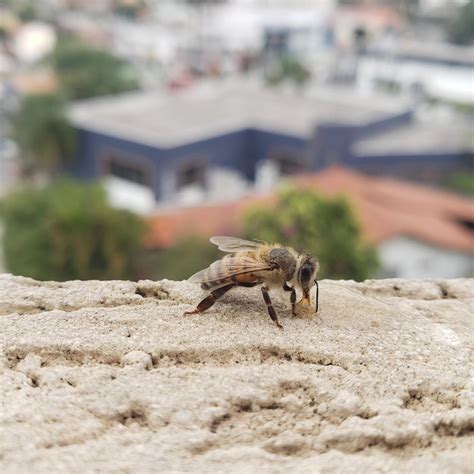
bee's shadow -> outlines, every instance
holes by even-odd
[[[243,305],[247,306],[254,305],[263,305],[265,308],[265,302],[261,290],[262,286],[257,286],[252,288],[236,288],[234,292],[230,291],[219,300],[220,303],[232,305]],[[270,294],[273,305],[279,309],[285,310],[291,305],[289,297],[285,298],[284,292],[273,291]]]

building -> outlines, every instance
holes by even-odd
[[[291,182],[299,187],[312,189],[326,196],[343,195],[349,199],[360,223],[363,234],[372,244],[376,245],[381,263],[380,277],[426,278],[443,277],[450,278],[472,276],[474,269],[474,206],[472,201],[447,192],[417,184],[386,178],[372,177],[340,167],[330,167],[320,173],[293,177]],[[179,237],[188,234],[207,236],[216,235],[239,235],[241,231],[241,218],[248,208],[257,204],[273,205],[275,198],[274,193],[250,195],[237,201],[193,207],[175,207],[158,211],[150,220],[150,230],[146,244],[151,248],[166,248],[172,246]]]
[[[435,111],[427,109],[426,113],[416,113],[410,122],[374,135],[363,138],[354,142],[351,151],[351,157],[344,163],[351,167],[369,174],[378,175],[390,175],[404,179],[430,183],[441,183],[454,171],[472,173],[474,162],[474,135],[471,128],[454,114],[449,113],[445,116],[437,117]]]
[[[351,6],[340,6],[334,13],[332,24],[333,22],[334,42],[337,47],[344,50],[350,50],[354,48],[365,48],[368,42],[374,39],[378,41],[390,34],[400,33],[406,26],[406,22],[401,13],[394,8],[388,5],[377,5],[375,2],[371,4],[362,4]]]
[[[373,173],[415,177],[432,181],[434,175],[468,168],[473,154],[473,144],[461,138],[466,131],[465,124],[440,148],[439,144],[440,132],[428,124],[424,125],[433,138],[432,144],[428,141],[420,152],[416,147],[404,149],[404,144],[396,141],[388,152],[377,146],[377,138],[390,140],[390,133],[406,133],[415,140],[418,132],[413,110],[397,101],[363,96],[330,89],[307,91],[270,89],[251,81],[223,81],[219,83],[206,83],[175,94],[152,92],[133,93],[118,97],[96,99],[78,103],[71,108],[70,117],[79,134],[79,152],[68,169],[74,176],[84,179],[93,179],[111,175],[143,185],[152,190],[158,202],[194,202],[226,198],[235,198],[253,187],[266,189],[274,185],[280,177],[290,174],[320,170],[330,165],[338,164]],[[467,143],[464,149],[456,140]]]
[[[381,41],[368,48],[363,56],[358,58],[357,67],[357,87],[363,90],[385,90],[389,92],[412,96],[419,99],[423,97],[448,103],[460,104],[472,106],[474,102],[474,91],[472,86],[474,82],[474,47],[466,46],[460,46],[439,42],[412,40],[404,40],[392,38],[385,41]]]

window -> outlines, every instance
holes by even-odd
[[[205,188],[205,174],[206,168],[203,162],[198,163],[190,163],[183,166],[177,170],[177,174],[176,183],[178,189],[194,185]]]
[[[270,157],[270,160],[277,164],[280,175],[289,175],[299,173],[305,170],[305,165],[303,161],[300,156],[294,154],[288,153],[278,153],[280,154],[275,154]]]
[[[123,154],[119,152],[113,151],[105,154],[102,161],[102,174],[114,176],[122,179],[128,181],[142,185],[150,186],[153,181],[152,177],[153,169],[151,163],[144,158],[140,156]]]
[[[145,185],[147,181],[143,170],[138,168],[131,165],[125,164],[111,160],[109,164],[109,174],[130,181],[140,184]]]

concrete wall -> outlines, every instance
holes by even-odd
[[[462,252],[447,250],[432,246],[407,237],[398,237],[380,244],[378,249],[382,267],[380,275],[382,277],[419,278],[454,278],[471,276],[474,271],[474,263],[473,256]]]
[[[0,472],[8,474],[87,473],[303,473],[468,474],[473,468],[472,430],[474,425],[472,399],[472,292],[473,280],[440,280],[430,281],[384,280],[361,282],[322,280],[320,284],[318,315],[312,307],[297,306],[298,317],[291,317],[289,295],[275,290],[271,295],[283,332],[269,318],[259,288],[234,289],[204,314],[183,317],[183,311],[192,310],[204,295],[199,285],[185,281],[70,281],[59,284],[5,275],[0,276],[0,351],[2,400]]]

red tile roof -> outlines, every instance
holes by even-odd
[[[208,236],[220,234],[229,234],[238,235],[241,230],[240,219],[247,208],[259,203],[265,203],[270,204],[275,201],[275,195],[252,195],[237,201],[191,207],[174,208],[157,213],[149,219],[150,231],[146,238],[145,244],[150,247],[165,248],[172,246],[179,237],[188,234],[194,234]]]
[[[365,237],[375,245],[397,236],[408,236],[438,247],[472,253],[474,249],[474,233],[462,225],[460,221],[474,222],[474,201],[439,189],[387,178],[369,176],[340,167],[331,167],[320,173],[293,177],[292,182],[299,186],[313,189],[325,196],[344,195],[348,197],[360,222]],[[189,233],[207,236],[219,234],[230,234],[239,235],[241,228],[241,217],[247,208],[259,203],[270,205],[276,200],[274,192],[265,195],[253,194],[235,202],[204,205],[196,207],[176,208],[161,212],[150,218],[150,232],[147,237],[146,244],[151,247],[169,247],[182,235]]]

